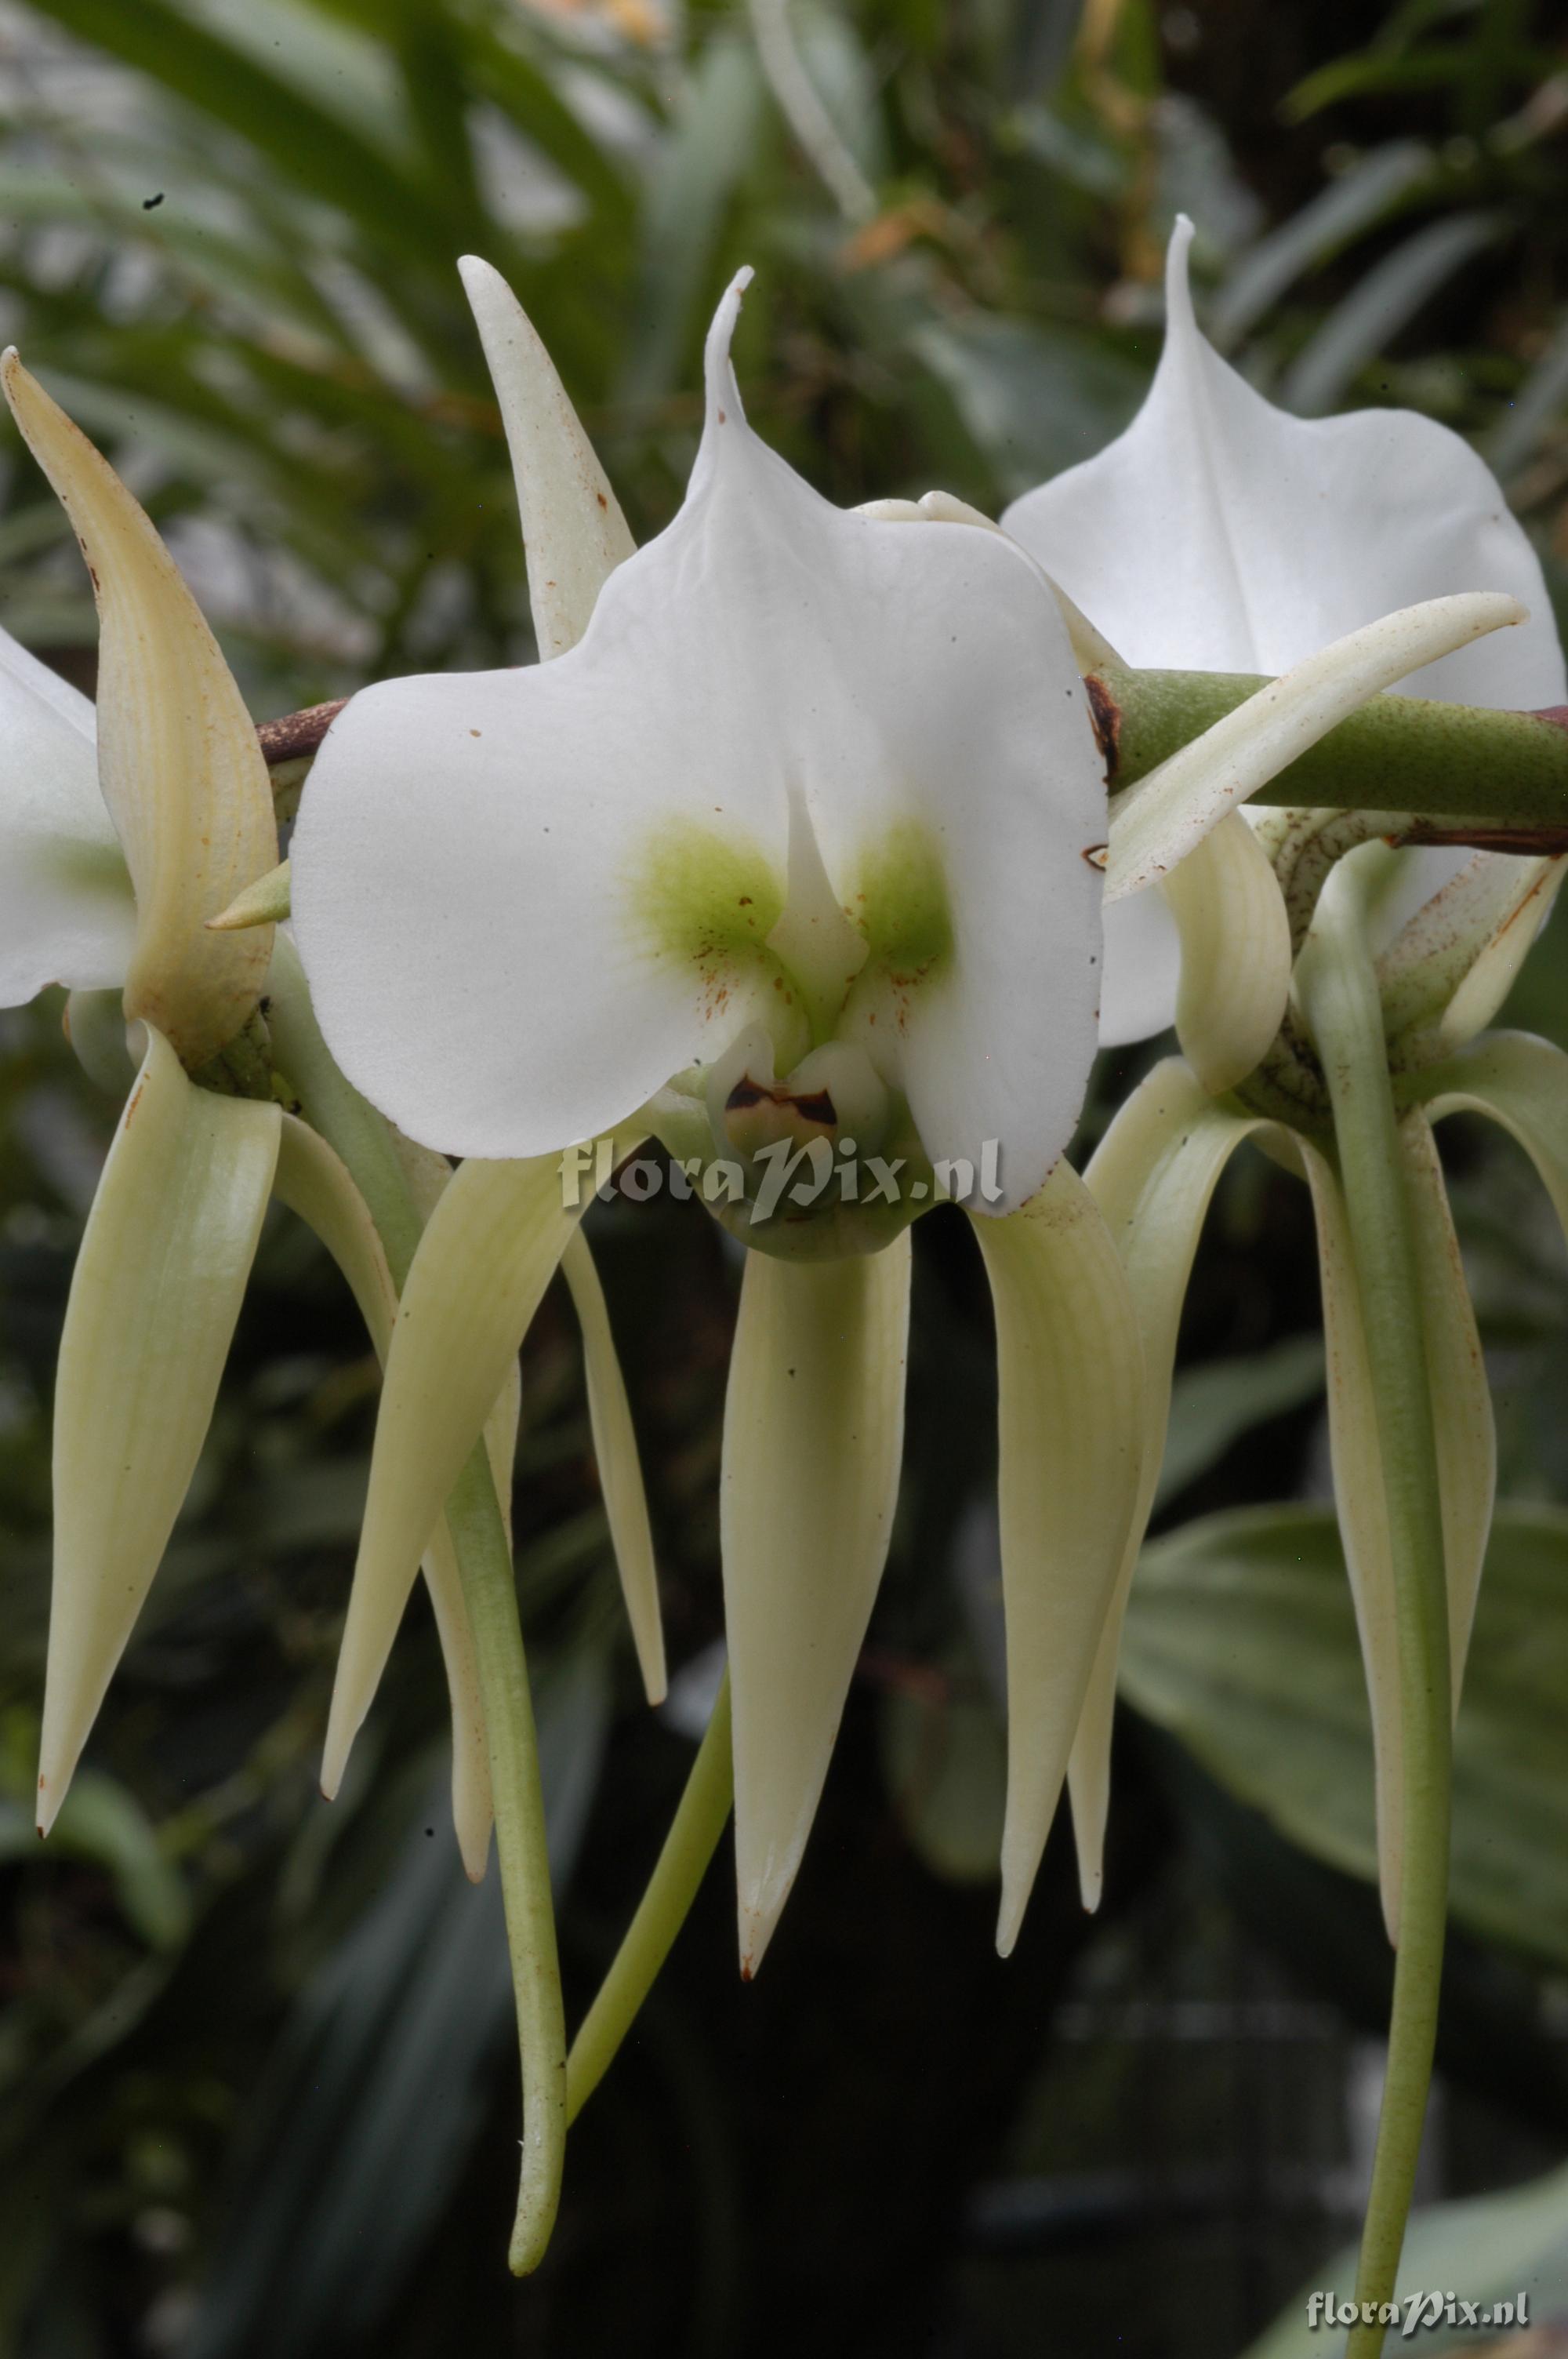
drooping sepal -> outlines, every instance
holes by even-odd
[[[384,1361],[396,1312],[396,1293],[373,1220],[346,1168],[330,1146],[307,1125],[285,1114],[274,1188],[278,1198],[316,1233],[351,1288],[377,1356]],[[422,1566],[429,1590],[448,1679],[453,1737],[452,1799],[454,1825],[466,1870],[475,1882],[484,1875],[492,1820],[492,1799],[482,1705],[471,1630],[449,1534],[443,1520],[432,1535]],[[341,1656],[321,1772],[322,1790],[330,1799],[337,1794],[351,1745],[369,1709],[402,1616],[403,1598],[393,1612],[384,1597],[379,1614],[362,1610],[355,1625],[356,1652]]]
[[[727,1395],[720,1497],[726,1616],[732,1695],[741,1970],[749,1977],[761,1962],[804,1852],[890,1541],[902,1452],[911,1252],[907,1232],[878,1254],[816,1263],[791,1263],[758,1253],[747,1256]]]
[[[667,1685],[664,1637],[652,1533],[634,1429],[603,1290],[586,1238],[579,1228],[568,1237],[560,1264],[577,1312],[583,1345],[585,1377],[594,1449],[620,1579],[645,1693],[652,1705],[664,1701]]]
[[[1084,1906],[1094,1909],[1101,1896],[1118,1661],[1127,1603],[1163,1458],[1181,1312],[1202,1226],[1219,1178],[1236,1147],[1264,1125],[1216,1105],[1185,1063],[1171,1058],[1154,1069],[1126,1102],[1088,1165],[1084,1180],[1121,1258],[1141,1338],[1144,1369],[1141,1447],[1136,1499],[1072,1745],[1068,1779]]]
[[[399,1614],[417,1565],[452,1486],[514,1373],[517,1353],[550,1279],[592,1193],[568,1158],[548,1155],[526,1162],[470,1160],[460,1167],[435,1205],[409,1269],[387,1358],[358,1562],[343,1643],[346,1652],[360,1645],[357,1617],[388,1610],[384,1601],[396,1599]],[[642,1135],[634,1131],[615,1146],[628,1152]]]
[[[1377,976],[1388,1037],[1400,1064],[1433,1060],[1461,1048],[1489,1022],[1501,1006],[1552,910],[1568,860],[1480,853],[1461,867],[1411,917],[1377,960]]]
[[[1313,1195],[1317,1231],[1328,1378],[1329,1432],[1336,1502],[1367,1676],[1374,1744],[1380,1891],[1390,1940],[1398,1943],[1403,1847],[1404,1765],[1395,1590],[1378,1407],[1342,1183],[1334,1164],[1305,1138],[1295,1142]],[[1496,1474],[1495,1427],[1483,1356],[1429,1119],[1418,1109],[1405,1114],[1399,1126],[1403,1186],[1420,1281],[1423,1343],[1435,1439],[1447,1594],[1453,1710],[1456,1712],[1491,1520]]]
[[[1008,1692],[1008,1787],[997,1947],[1005,1956],[1014,1944],[1054,1812],[1137,1506],[1145,1432],[1144,1358],[1138,1317],[1110,1229],[1083,1182],[1064,1160],[1024,1208],[1004,1220],[975,1223],[991,1288],[997,1329],[1000,1409],[999,1486]]]
[[[190,1084],[171,1045],[148,1027],[144,1060],[106,1160],[73,1274],[59,1351],[54,1419],[54,1572],[38,1789],[38,1825],[47,1832],[166,1548],[206,1435],[274,1177],[282,1113],[276,1104],[219,1096]]]
[[[1433,1123],[1454,1112],[1474,1112],[1492,1119],[1516,1139],[1531,1159],[1568,1237],[1568,1055],[1553,1044],[1532,1035],[1506,1031],[1479,1038],[1443,1063],[1430,1067],[1411,1079],[1409,1086]]]

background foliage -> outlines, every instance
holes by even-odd
[[[52,1358],[75,1243],[114,1114],[74,1072],[48,1004],[0,1037],[0,2355],[531,2353],[967,2354],[1116,2350],[1156,2359],[1239,2349],[1341,2238],[1359,2202],[1357,2095],[1388,1975],[1368,1874],[1367,1723],[1330,1522],[1309,1216],[1293,1182],[1247,1157],[1227,1180],[1189,1309],[1169,1469],[1130,1652],[1107,1911],[1085,1920],[1059,1832],[1020,1953],[1003,1969],[989,1951],[999,1784],[989,1324],[963,1223],[921,1225],[907,1477],[892,1563],[806,1867],[759,1984],[737,1984],[727,1866],[716,1869],[639,2037],[574,2134],[563,2229],[542,2277],[519,2289],[502,2267],[516,2125],[495,1891],[463,1884],[444,1819],[444,1701],[430,1629],[416,1610],[335,1808],[313,1786],[373,1415],[374,1374],[340,1287],[298,1229],[274,1218],[193,1495],[56,1840],[40,1854],[27,1829],[47,1602],[48,1428]],[[641,538],[671,516],[696,442],[698,346],[710,302],[741,261],[758,266],[736,358],[759,428],[838,501],[946,487],[989,508],[1106,442],[1133,413],[1159,346],[1161,248],[1176,209],[1195,216],[1200,305],[1216,342],[1288,408],[1407,402],[1477,439],[1540,543],[1556,592],[1568,568],[1568,51],[1530,1],[810,0],[49,0],[0,10],[0,323],[146,500],[215,620],[260,718],[395,670],[527,659],[526,594],[501,429],[452,263],[475,249],[511,277],[580,404]],[[1509,1515],[1489,1567],[1460,1744],[1463,1786],[1444,2053],[1450,2138],[1434,2143],[1428,2192],[1463,2196],[1560,2160],[1567,2145],[1568,1801],[1561,1710],[1568,1658],[1568,1266],[1520,1167],[1457,1124],[1448,1146],[1498,1402]],[[593,1215],[649,1472],[681,1718],[639,1708],[605,1544],[570,1323],[553,1297],[525,1350],[518,1574],[535,1661],[572,2000],[580,2010],[628,1916],[684,1775],[719,1611],[714,1478],[734,1273],[712,1225],[664,1201]],[[92,611],[62,514],[13,440],[0,455],[0,622],[90,685]],[[1437,2223],[1438,2249],[1568,2289],[1568,2195],[1551,2179],[1514,2209]],[[1522,980],[1517,1019],[1568,1038],[1568,973],[1559,929]],[[1085,1145],[1142,1063],[1122,1055],[1098,1073]]]

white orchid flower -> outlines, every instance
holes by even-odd
[[[1396,682],[1401,692],[1508,710],[1562,703],[1568,685],[1538,558],[1484,462],[1449,429],[1414,413],[1385,408],[1308,421],[1274,408],[1212,349],[1196,326],[1187,277],[1193,225],[1182,219],[1171,236],[1166,272],[1167,323],[1163,353],[1147,399],[1130,427],[1103,451],[1018,499],[1001,521],[1134,667],[1279,675],[1390,611],[1466,592],[1505,592],[1530,609],[1530,621],[1423,663]],[[1182,960],[1175,914],[1154,886],[1108,905],[1101,1042],[1112,1047],[1152,1036],[1176,1021]],[[1383,942],[1466,862],[1465,853],[1408,853],[1378,921]],[[1190,893],[1197,878],[1175,871]],[[1201,921],[1186,936],[1202,943]]]
[[[0,367],[12,412],[70,516],[93,580],[101,628],[98,711],[8,641],[0,675],[5,791],[0,802],[5,933],[0,991],[15,1006],[54,981],[85,993],[119,985],[141,1062],[83,1235],[67,1308],[57,1381],[54,1448],[55,1565],[38,1803],[39,1830],[47,1832],[164,1549],[200,1451],[275,1172],[281,1114],[276,1104],[196,1087],[188,1076],[243,1041],[255,1013],[270,951],[270,930],[225,939],[203,922],[277,856],[270,786],[250,720],[211,636],[151,525],[103,460],[10,353]]]
[[[242,1085],[266,1089],[253,1038],[264,984],[298,999],[271,970],[272,928],[215,932],[206,923],[277,857],[272,789],[252,723],[217,644],[152,525],[106,462],[11,353],[2,370],[13,413],[75,525],[98,598],[101,625],[98,707],[0,633],[0,1006],[22,1006],[53,983],[70,989],[68,1026],[88,1070],[129,1094],[88,1219],[70,1294],[60,1347],[54,1418],[54,1571],[38,1800],[39,1832],[48,1832],[157,1570],[204,1440],[265,1208],[274,1190],[326,1234],[383,1330],[389,1283],[352,1185],[328,1148],[272,1098],[234,1093],[243,1082],[212,1069],[226,1057],[247,1067]],[[473,1649],[450,1544],[436,1533],[426,1563],[453,1692],[455,1821],[470,1873],[482,1871],[492,1812]]]
[[[705,437],[685,506],[661,539],[620,564],[606,487],[533,334],[493,273],[464,266],[513,440],[545,666],[520,672],[393,682],[357,697],[327,736],[307,791],[292,857],[295,920],[327,1037],[349,1074],[411,1134],[465,1156],[410,1273],[383,1402],[361,1574],[403,1566],[472,1437],[480,1394],[515,1348],[582,1206],[562,1199],[561,1147],[612,1135],[616,1155],[657,1131],[697,1175],[736,1174],[717,1211],[750,1244],[726,1425],[722,1531],[732,1678],[741,1959],[758,1963],[798,1864],[890,1540],[901,1447],[912,1218],[994,1172],[993,1201],[973,1205],[999,1302],[1013,1738],[1001,1941],[1010,1947],[1044,1840],[1131,1499],[1140,1351],[1114,1249],[1063,1156],[1095,1051],[1105,786],[1084,692],[1053,594],[1031,561],[993,530],[914,534],[824,504],[751,432],[728,359],[743,278],[720,305],[708,342]],[[767,1217],[761,1200],[778,1145],[860,1175]]]
[[[1186,280],[1190,226],[1180,223],[1169,249],[1167,342],[1152,392],[1132,428],[1103,453],[1018,501],[1003,521],[1141,667],[1284,673],[1326,633],[1356,631],[1386,607],[1485,590],[1529,602],[1530,620],[1446,654],[1400,681],[1402,691],[1502,709],[1561,703],[1568,682],[1538,560],[1489,472],[1465,442],[1429,419],[1387,410],[1305,422],[1276,410],[1215,353],[1196,330]],[[1151,1368],[1144,1489],[1073,1759],[1071,1785],[1086,1899],[1099,1894],[1119,1625],[1162,1453],[1181,1302],[1212,1190],[1235,1147],[1259,1131],[1312,1182],[1323,1272],[1336,1495],[1363,1640],[1377,1740],[1383,1898],[1391,1929],[1398,1920],[1401,1749],[1391,1582],[1376,1420],[1339,1180],[1320,1142],[1272,1125],[1223,1093],[1242,1074],[1207,1070],[1200,1053],[1213,1022],[1188,1026],[1178,1001],[1204,989],[1203,959],[1245,960],[1234,895],[1221,922],[1174,929],[1191,871],[1185,863],[1169,879],[1108,909],[1107,1039],[1137,1039],[1177,1020],[1188,1058],[1160,1066],[1117,1116],[1087,1176],[1126,1254]],[[1389,857],[1369,926],[1392,1063],[1411,1070],[1448,1057],[1492,1018],[1551,905],[1563,863],[1444,849]],[[1455,1702],[1491,1511],[1494,1452],[1484,1370],[1429,1129],[1416,1114],[1405,1122],[1406,1181],[1424,1293],[1433,1412],[1440,1437]],[[1268,812],[1260,830],[1284,872],[1323,815]],[[1228,821],[1210,837],[1211,859],[1242,857],[1242,837]],[[1119,561],[1132,534],[1147,564]]]
[[[943,1195],[968,1195],[999,1302],[1011,1765],[1000,1940],[1011,1946],[1057,1796],[1063,1756],[1130,1510],[1138,1353],[1108,1244],[1063,1157],[1097,1043],[1105,784],[1076,660],[1104,645],[1011,541],[947,501],[913,511],[944,530],[909,532],[899,509],[844,516],[816,496],[749,429],[728,356],[744,276],[721,303],[708,343],[706,429],[686,503],[672,527],[637,556],[543,349],[494,273],[463,266],[501,397],[521,493],[542,666],[527,671],[388,682],[352,700],[318,756],[293,847],[293,911],[327,1038],[349,1075],[408,1133],[468,1158],[438,1209],[409,1277],[386,1375],[357,1590],[395,1593],[582,1211],[556,1160],[609,1166],[653,1132],[749,1247],[727,1423],[723,1488],[742,1962],[755,1967],[798,1865],[887,1549],[899,1457],[909,1221]],[[1221,726],[1227,792],[1245,793],[1400,670],[1410,634],[1434,653],[1516,613],[1499,599],[1384,620]],[[780,1201],[781,1155],[813,1169]]]

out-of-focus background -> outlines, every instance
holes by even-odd
[[[957,1216],[920,1224],[908,1466],[892,1563],[801,1881],[757,1984],[736,1979],[730,1859],[722,1853],[636,2037],[572,2136],[565,2211],[549,2264],[524,2288],[503,2267],[516,2158],[515,2063],[495,1889],[463,1883],[445,1809],[444,1686],[418,1599],[337,1805],[314,1782],[374,1413],[375,1373],[342,1287],[297,1225],[275,1213],[191,1499],[52,1843],[29,1832],[47,1603],[51,1367],[74,1250],[114,1116],[67,1056],[56,995],[0,1032],[0,2359],[418,2359],[452,2351],[854,2359],[1213,2359],[1311,2352],[1297,2287],[1324,2283],[1364,2198],[1390,1971],[1371,1884],[1369,1737],[1328,1492],[1314,1261],[1303,1191],[1261,1159],[1238,1158],[1198,1259],[1161,1508],[1131,1626],[1105,1907],[1081,1914],[1064,1825],[1011,1962],[991,1951],[1000,1788],[991,1334],[977,1256]],[[1162,245],[1177,209],[1195,217],[1198,308],[1215,342],[1288,408],[1407,403],[1476,440],[1562,584],[1568,583],[1568,39],[1545,0],[60,0],[0,6],[0,328],[120,466],[172,542],[261,718],[391,672],[529,659],[524,574],[501,428],[453,264],[476,250],[509,276],[557,361],[642,538],[671,516],[695,446],[701,330],[734,267],[756,265],[736,358],[754,422],[826,494],[842,503],[942,486],[988,508],[1095,451],[1128,422],[1159,350]],[[1568,1261],[1521,1158],[1456,1124],[1445,1146],[1498,1398],[1504,1494],[1463,1718],[1452,1959],[1422,2199],[1440,2204],[1415,2279],[1476,2298],[1530,2284],[1539,2317],[1567,2316],[1568,1947]],[[579,2014],[629,1916],[684,1778],[715,1671],[718,1436],[736,1272],[701,1209],[662,1201],[592,1213],[653,1496],[676,1690],[660,1716],[641,1705],[614,1586],[569,1310],[552,1295],[527,1344],[516,1494],[520,1592],[537,1677],[570,2006]],[[10,431],[0,439],[0,622],[84,686],[93,672],[89,587],[58,506]],[[1513,1017],[1568,1040],[1568,940],[1559,925],[1526,971]],[[1119,1055],[1098,1073],[1085,1147],[1148,1057]]]

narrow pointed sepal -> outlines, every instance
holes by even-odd
[[[1163,1458],[1181,1312],[1201,1229],[1219,1178],[1236,1147],[1263,1125],[1215,1104],[1184,1061],[1171,1058],[1154,1069],[1124,1103],[1087,1168],[1085,1180],[1122,1260],[1143,1346],[1142,1444],[1136,1502],[1072,1745],[1068,1778],[1083,1905],[1095,1909],[1101,1897],[1118,1663],[1127,1603]]]
[[[356,1597],[405,1596],[455,1481],[509,1384],[522,1341],[591,1194],[592,1180],[574,1176],[571,1157],[549,1156],[518,1161],[468,1160],[459,1168],[433,1210],[409,1269],[387,1360],[350,1618],[352,1624]],[[613,1160],[635,1145],[642,1134],[633,1131],[610,1149]]]
[[[1430,1120],[1417,1108],[1400,1119],[1400,1135],[1421,1287],[1423,1332],[1439,1469],[1449,1611],[1449,1643],[1454,1709],[1457,1712],[1495,1501],[1497,1459],[1495,1422],[1484,1356]]]
[[[1008,1219],[974,1222],[993,1296],[997,1334],[1000,1409],[999,1488],[1008,1689],[1008,1777],[998,1950],[1004,1956],[1013,1948],[1051,1825],[1138,1504],[1145,1428],[1144,1355],[1136,1310],[1111,1232],[1084,1183],[1064,1159],[1037,1194]]]
[[[1274,1039],[1283,1020],[1290,986],[1292,951],[1288,913],[1274,869],[1249,823],[1239,812],[1231,812],[1169,874],[1162,887],[1181,931],[1181,965],[1175,1026],[1184,1053],[1206,1090],[1218,1096],[1252,1072]]]
[[[1425,664],[1471,643],[1490,631],[1526,621],[1526,609],[1503,593],[1476,592],[1436,599],[1390,614],[1339,639],[1268,684],[1113,801],[1105,891],[1111,900],[1166,876],[1214,827],[1368,700]]]
[[[54,1570],[38,1790],[38,1827],[47,1832],[161,1559],[205,1439],[273,1180],[281,1116],[276,1105],[216,1095],[190,1084],[171,1045],[148,1027],[145,1057],[104,1166],[72,1278],[59,1356],[54,1427]]]
[[[1568,867],[1568,858],[1560,857],[1537,861],[1510,861],[1512,891],[1498,896],[1503,900],[1483,945],[1444,1010],[1438,1037],[1444,1050],[1457,1049],[1484,1029],[1498,1012],[1548,919]]]
[[[1402,1064],[1430,1060],[1461,1048],[1494,1018],[1547,919],[1568,866],[1568,858],[1530,858],[1479,853],[1422,906],[1377,960],[1377,974],[1386,1029]]]
[[[396,1311],[396,1293],[374,1223],[353,1180],[331,1147],[305,1124],[284,1115],[274,1191],[319,1238],[351,1286],[377,1357],[385,1360]],[[472,1636],[450,1538],[444,1521],[436,1528],[423,1560],[448,1679],[453,1736],[452,1804],[455,1832],[467,1872],[475,1882],[484,1875],[492,1820],[492,1802],[482,1706]],[[351,1745],[374,1697],[406,1603],[406,1588],[395,1596],[360,1597],[341,1648],[322,1762],[320,1787],[329,1799],[339,1790]]]
[[[1411,1082],[1431,1122],[1462,1110],[1482,1114],[1508,1131],[1530,1156],[1568,1238],[1568,1056],[1552,1042],[1523,1033],[1507,1032],[1484,1036],[1444,1062],[1422,1071]]]
[[[266,926],[229,933],[208,931],[207,921],[278,863],[272,786],[251,718],[211,630],[153,525],[101,454],[11,353],[0,364],[0,380],[21,430],[70,516],[92,575],[100,621],[97,722],[100,782],[130,870],[136,903],[136,938],[124,987],[126,1016],[144,1019],[167,1038],[189,1071],[207,1063],[247,1023],[264,986],[273,936]]]
[[[775,1927],[805,1848],[889,1546],[902,1452],[911,1255],[907,1232],[877,1255],[801,1264],[754,1252],[747,1256],[727,1395],[720,1493],[723,1570],[732,1700],[740,1951],[742,1974],[754,1974]]]
[[[1398,1942],[1403,1840],[1403,1739],[1393,1573],[1378,1417],[1341,1182],[1333,1164],[1308,1142],[1298,1140],[1317,1223],[1327,1369],[1330,1444],[1336,1511],[1357,1621],[1373,1725],[1380,1890],[1390,1940]],[[1489,1530],[1495,1488],[1496,1451],[1492,1409],[1480,1344],[1428,1117],[1418,1109],[1403,1116],[1400,1128],[1405,1190],[1421,1282],[1423,1339],[1436,1440],[1447,1593],[1454,1711],[1458,1709],[1465,1663]]]
[[[1336,1514],[1356,1614],[1372,1722],[1379,1886],[1388,1938],[1397,1945],[1403,1834],[1401,1711],[1393,1568],[1377,1411],[1348,1223],[1338,1174],[1330,1161],[1304,1138],[1296,1141],[1311,1189],[1316,1226],[1327,1379],[1330,1453]]]
[[[582,1338],[586,1384],[595,1455],[625,1605],[648,1702],[654,1705],[665,1700],[667,1685],[664,1638],[652,1534],[636,1439],[604,1295],[586,1238],[579,1229],[569,1237],[562,1257],[562,1271],[570,1291]]]
[[[532,611],[541,661],[565,652],[582,637],[604,580],[636,547],[611,486],[543,343],[503,277],[484,261],[468,255],[459,265],[501,408],[520,506]]]

